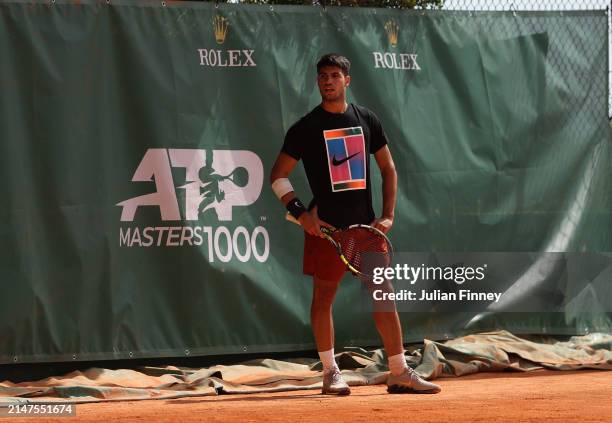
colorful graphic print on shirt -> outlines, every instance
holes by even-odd
[[[324,131],[324,138],[326,145],[330,178],[333,192],[361,189],[366,189],[366,159],[365,142],[362,127],[356,127],[344,128]]]

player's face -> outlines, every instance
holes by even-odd
[[[344,101],[346,90],[350,82],[350,76],[344,74],[340,68],[335,66],[324,66],[319,71],[317,77],[318,85],[322,99],[328,102],[340,101],[340,100]]]

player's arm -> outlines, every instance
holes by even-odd
[[[297,197],[292,186],[289,181],[288,177],[295,167],[298,161],[282,151],[278,156],[272,168],[270,175],[270,183],[275,194],[287,209],[300,223],[303,229],[308,233],[312,235],[323,237],[320,229],[322,222],[318,218],[316,214],[316,210],[312,213],[308,212],[303,204]]]
[[[374,155],[377,164],[380,170],[382,178],[382,185],[383,207],[382,216],[374,220],[370,225],[386,233],[390,230],[393,224],[397,192],[397,175],[394,163],[388,146],[384,144]]]

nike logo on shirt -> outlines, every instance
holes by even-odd
[[[335,154],[332,159],[332,163],[334,166],[338,166],[349,160],[357,155],[361,153],[361,151],[341,159],[340,160],[336,159]]]

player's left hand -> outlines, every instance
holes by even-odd
[[[383,217],[378,218],[371,222],[370,226],[380,230],[381,231],[385,234],[389,232],[393,225],[393,218],[383,216]]]

